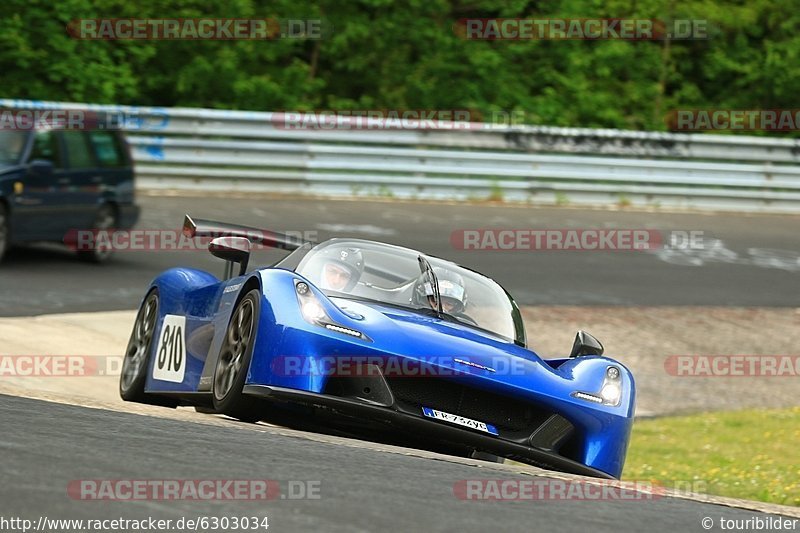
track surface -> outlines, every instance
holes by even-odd
[[[367,201],[342,201],[288,198],[156,197],[142,196],[143,217],[139,229],[179,229],[184,212],[198,217],[229,221],[268,229],[318,232],[318,237],[345,236],[389,241],[448,258],[492,276],[507,288],[522,305],[660,305],[785,306],[800,307],[800,293],[796,290],[800,276],[800,217],[767,216],[676,214],[547,208]],[[119,253],[112,264],[100,266],[82,264],[66,249],[45,245],[12,250],[0,268],[0,316],[16,316],[46,313],[135,309],[149,281],[162,270],[179,265],[193,266],[221,274],[222,263],[204,251]],[[501,252],[455,250],[449,241],[453,231],[479,228],[552,229],[586,229],[609,228],[703,231],[705,239],[720,239],[725,250],[698,252],[691,257],[671,259],[688,264],[675,264],[653,254],[638,252],[607,252],[531,251]],[[268,264],[280,257],[276,252],[255,252],[251,265]]]
[[[50,518],[172,518],[207,516],[269,516],[270,531],[573,531],[622,532],[703,531],[699,522],[705,517],[735,519],[755,517],[757,512],[665,497],[657,500],[599,501],[533,501],[515,502],[461,501],[453,495],[453,483],[466,479],[531,479],[525,476],[444,461],[351,447],[258,431],[249,425],[223,427],[66,405],[0,395],[0,428],[26,428],[22,431],[4,431],[0,437],[0,452],[3,457],[3,482],[0,486],[0,515],[36,519],[44,513]],[[268,479],[280,481],[282,489],[289,480],[320,481],[320,500],[276,500],[264,502],[228,501],[205,502],[177,501],[102,502],[72,500],[66,494],[67,483],[82,479]]]

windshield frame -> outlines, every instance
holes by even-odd
[[[438,263],[464,270],[472,276],[480,278],[481,283],[494,292],[498,297],[502,294],[502,301],[508,304],[509,319],[511,320],[509,330],[513,330],[513,337],[496,330],[482,326],[472,319],[465,320],[445,312],[439,312],[431,306],[417,306],[373,298],[362,295],[322,288],[317,285],[321,292],[330,298],[336,298],[373,303],[419,313],[429,316],[436,316],[447,321],[470,327],[525,348],[527,344],[526,332],[521,312],[513,298],[504,287],[488,276],[469,268],[439,257],[423,253],[409,248],[381,242],[354,238],[332,238],[319,243],[309,243],[293,252],[274,265],[274,268],[282,268],[306,276],[298,269],[307,265],[307,258],[309,254],[334,245],[350,245],[382,248],[386,252],[394,251],[407,256],[423,257],[427,263],[429,258]],[[365,265],[365,272],[379,272],[391,277],[393,273],[377,269],[373,266]]]

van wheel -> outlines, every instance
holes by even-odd
[[[8,247],[10,238],[8,215],[7,210],[4,204],[0,202],[0,260],[1,262]]]
[[[77,252],[79,258],[86,261],[96,263],[103,263],[109,260],[113,254],[112,243],[107,238],[99,239],[95,238],[93,246],[91,250],[81,251]],[[101,231],[106,232],[113,229],[116,224],[116,213],[112,206],[105,204],[99,208],[92,225],[91,230],[97,232]]]

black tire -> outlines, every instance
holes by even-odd
[[[10,224],[8,218],[8,213],[4,204],[0,201],[0,260],[1,262],[9,246],[10,236]]]
[[[107,242],[99,242],[96,238],[92,250],[79,251],[77,252],[79,259],[89,262],[98,264],[107,262],[113,256],[113,251],[111,243]],[[107,231],[115,228],[117,221],[116,212],[112,206],[108,204],[103,204],[97,211],[91,230],[94,231]]]
[[[245,396],[242,393],[253,352],[260,308],[260,290],[254,289],[244,295],[238,302],[231,315],[230,320],[215,368],[212,384],[212,399],[215,412],[248,422],[256,422],[262,418],[259,412],[259,403],[256,399]]]
[[[162,398],[145,393],[145,385],[150,352],[154,341],[159,302],[158,292],[154,289],[147,295],[138,312],[124,358],[120,375],[119,390],[122,400],[171,407],[177,407],[179,402],[171,398]]]

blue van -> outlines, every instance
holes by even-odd
[[[134,174],[130,150],[120,130],[103,129],[101,125],[98,129],[69,129],[53,127],[27,130],[0,129],[0,259],[12,244],[35,241],[63,241],[69,232],[84,230],[130,229],[136,223],[140,211],[134,200]],[[92,250],[78,251],[79,257],[95,262],[103,262],[110,257],[112,251],[99,247]]]

